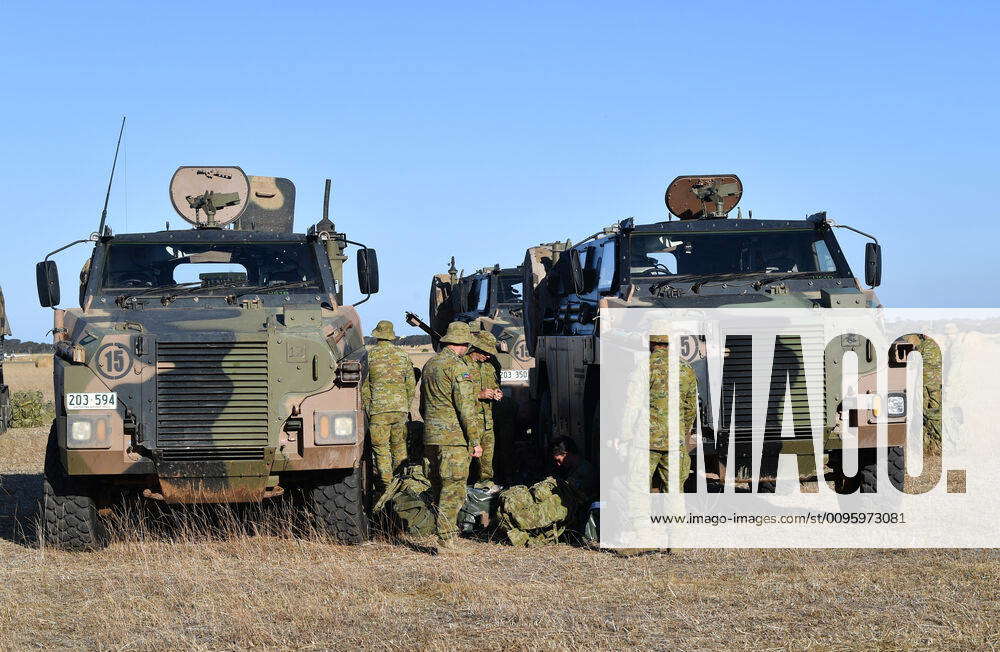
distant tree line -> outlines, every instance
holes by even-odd
[[[49,343],[42,343],[31,341],[24,341],[14,338],[7,338],[3,344],[3,350],[8,354],[47,354],[53,352],[53,346]],[[395,343],[405,346],[421,346],[430,345],[431,342],[430,337],[424,334],[418,335],[409,335],[397,339]],[[368,344],[374,343],[374,339],[370,337],[365,337],[365,343]]]
[[[51,343],[42,343],[31,341],[24,341],[14,338],[6,338],[3,343],[2,348],[8,354],[47,354],[53,352],[53,347]]]

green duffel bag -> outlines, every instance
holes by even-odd
[[[485,489],[469,486],[467,490],[467,499],[459,513],[458,522],[459,531],[465,534],[471,534],[477,530],[486,528],[495,518],[498,499],[498,493],[489,491]]]
[[[401,470],[400,475],[394,478],[372,510],[376,513],[382,512],[387,506],[398,519],[403,530],[408,534],[416,536],[427,536],[435,533],[435,522],[434,513],[431,507],[433,499],[430,481],[425,478],[421,465],[410,465]]]
[[[514,546],[528,546],[543,545],[557,541],[565,529],[564,522],[569,513],[559,494],[554,491],[558,485],[552,477],[529,487],[519,485],[506,489],[499,494],[497,517],[499,527]]]

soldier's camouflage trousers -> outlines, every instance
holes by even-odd
[[[391,482],[395,470],[399,468],[406,460],[407,452],[406,440],[408,415],[403,412],[386,412],[369,416],[369,432],[376,469],[383,488]]]
[[[431,464],[431,478],[436,499],[436,530],[439,541],[454,538],[458,531],[457,522],[459,512],[467,498],[466,487],[470,464],[470,456],[468,447],[463,445],[453,446],[432,445],[426,447],[425,452]]]
[[[484,429],[481,438],[482,455],[478,460],[478,469],[477,482],[491,482],[494,477],[494,470],[493,466],[495,445],[495,434],[493,429]]]
[[[649,464],[650,474],[650,490],[655,493],[666,493],[669,488],[669,451],[650,450]],[[690,472],[690,456],[683,448],[678,457],[679,471],[679,476],[681,487]]]

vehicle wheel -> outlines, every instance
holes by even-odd
[[[546,386],[542,392],[540,398],[534,436],[535,442],[540,456],[544,456],[552,439],[553,426],[552,421],[551,390]]]
[[[875,449],[864,449],[859,451],[859,471],[854,477],[845,477],[842,465],[842,454],[838,453],[836,457],[830,459],[835,460],[833,468],[835,473],[835,490],[841,494],[850,494],[860,490],[861,493],[876,493],[878,488],[877,483],[877,457]],[[903,491],[905,475],[905,450],[901,447],[888,447],[887,452],[887,474],[892,485],[898,490]]]
[[[368,540],[370,535],[370,522],[365,508],[364,471],[366,465],[362,464],[350,471],[333,471],[317,482],[306,489],[307,504],[313,517],[313,524],[322,532],[345,544],[357,544]]]
[[[60,461],[54,423],[49,436],[45,459],[43,489],[43,533],[45,545],[75,551],[100,549],[106,546],[108,541],[107,530],[100,517],[92,485],[69,477],[65,474]]]

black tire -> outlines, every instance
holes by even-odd
[[[859,469],[857,475],[845,478],[842,467],[842,456],[839,452],[834,458],[835,486],[836,491],[841,494],[849,494],[859,491],[863,493],[876,493],[878,489],[877,478],[877,458],[875,449],[861,449],[859,453]],[[901,447],[888,447],[887,452],[887,474],[892,485],[899,491],[903,491],[905,475],[905,450]]]
[[[95,498],[96,491],[93,484],[69,477],[65,474],[60,461],[54,423],[49,436],[45,459],[43,489],[42,522],[44,543],[48,546],[75,551],[97,550],[106,547],[108,542],[107,529],[100,516]]]
[[[342,544],[360,544],[370,539],[370,521],[365,506],[366,495],[365,486],[365,465],[361,464],[355,469],[348,471],[331,471],[325,477],[305,489],[307,504],[312,515],[314,525],[319,531],[332,537]]]

